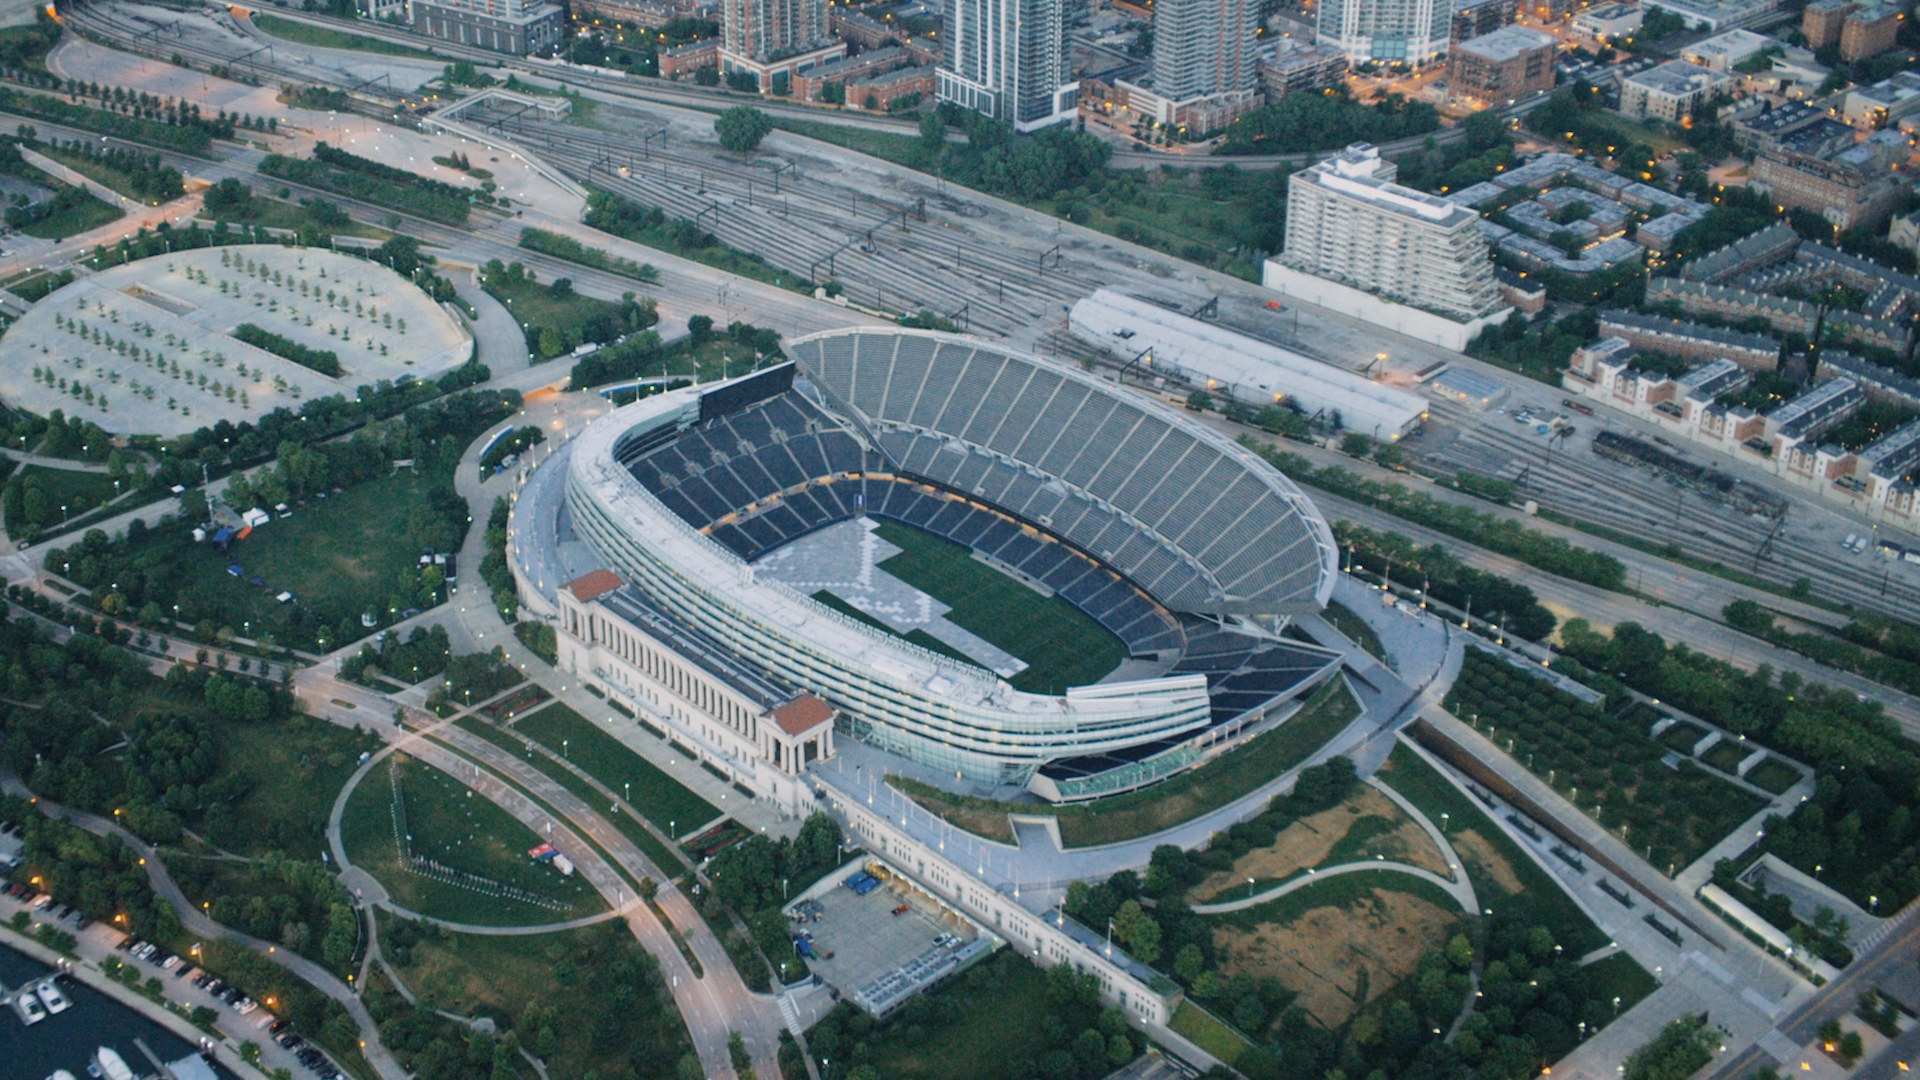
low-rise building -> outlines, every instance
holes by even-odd
[[[888,46],[867,50],[857,55],[814,66],[793,76],[789,95],[801,101],[812,102],[824,100],[821,95],[828,87],[843,88],[849,81],[879,73],[907,64],[909,60],[906,50],[897,46]]]
[[[1645,296],[1647,305],[1677,304],[1688,313],[1704,313],[1735,321],[1757,318],[1765,319],[1775,334],[1796,334],[1810,339],[1819,327],[1820,306],[1807,301],[1674,277],[1663,277],[1649,280]]]
[[[762,61],[721,47],[718,54],[722,76],[742,75],[752,77],[761,94],[788,94],[796,78],[813,69],[843,59],[847,53],[847,44],[841,40],[831,44],[790,55],[773,54],[776,58]]]
[[[1461,42],[1484,36],[1515,22],[1520,6],[1518,0],[1454,0],[1450,40],[1450,44],[1457,46]]]
[[[1257,53],[1256,68],[1261,87],[1269,101],[1276,101],[1291,93],[1320,90],[1335,85],[1343,78],[1350,65],[1346,53],[1334,44],[1302,41],[1298,38],[1277,38],[1262,42]]]
[[[1780,207],[1805,209],[1820,214],[1839,228],[1874,227],[1886,220],[1903,196],[1906,186],[1905,162],[1908,150],[1904,137],[1895,132],[1880,132],[1892,140],[1877,137],[1837,151],[1809,154],[1780,149],[1760,153],[1752,168],[1750,187],[1769,195]]]
[[[1827,111],[1798,101],[1736,117],[1731,125],[1736,143],[1743,152],[1750,155],[1777,148],[1786,137],[1828,120]]]
[[[1623,338],[1637,349],[1690,359],[1708,360],[1726,358],[1753,370],[1773,370],[1778,364],[1779,343],[1770,337],[1654,315],[1641,314],[1618,309],[1608,309],[1600,312],[1600,331],[1603,335]]]
[[[719,63],[719,40],[715,37],[659,50],[657,56],[659,77],[671,79],[689,75],[700,69],[717,67]]]
[[[718,7],[711,3],[694,3],[687,0],[575,0],[569,6],[572,18],[577,22],[595,20],[648,29],[657,29],[679,18],[718,18]]]
[[[1726,246],[1700,256],[1682,266],[1680,276],[1693,280],[1711,283],[1724,283],[1749,272],[1778,264],[1793,258],[1802,241],[1798,234],[1786,223],[1779,222]]]
[[[1920,110],[1920,72],[1901,71],[1883,81],[1848,91],[1841,112],[1848,122],[1862,127],[1883,128],[1894,126],[1901,120]]]
[[[931,101],[937,85],[937,68],[931,64],[897,68],[887,72],[862,78],[848,83],[846,98],[848,107],[878,111],[887,111],[897,103],[908,100]]]
[[[1839,55],[1842,61],[1851,62],[1880,54],[1894,47],[1904,14],[1898,7],[1890,4],[1868,3],[1857,7],[1847,15],[1843,22],[1839,42]]]
[[[1552,36],[1523,26],[1509,25],[1488,34],[1454,44],[1448,59],[1450,89],[1454,95],[1468,97],[1490,104],[1509,103],[1553,90],[1555,78],[1553,57],[1557,41]]]
[[[898,42],[906,35],[889,23],[875,18],[863,12],[841,4],[831,4],[828,9],[829,33],[863,49],[873,49]]]
[[[1574,28],[1592,36],[1602,43],[1612,38],[1629,37],[1641,28],[1645,15],[1637,3],[1614,3],[1596,7],[1583,9],[1573,14],[1572,23]]]
[[[1691,28],[1717,32],[1738,28],[1757,28],[1791,19],[1792,12],[1781,10],[1781,0],[1645,0],[1643,7],[1668,11],[1682,18]]]
[[[1887,239],[1892,243],[1920,254],[1920,210],[1893,218]]]
[[[1678,123],[1690,115],[1695,107],[1712,95],[1727,78],[1705,67],[1677,59],[1631,76],[1622,82],[1619,112],[1635,120],[1652,117]]]
[[[1258,90],[1232,91],[1174,100],[1157,92],[1150,77],[1137,80],[1115,79],[1110,99],[1114,111],[1130,112],[1144,120],[1201,134],[1218,131],[1243,114],[1261,105],[1261,98]]]
[[[1744,29],[1734,29],[1703,40],[1681,50],[1681,58],[1723,74],[1730,73],[1734,66],[1766,48],[1780,45],[1775,39]]]

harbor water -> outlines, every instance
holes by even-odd
[[[162,1062],[172,1062],[196,1051],[197,1047],[158,1023],[72,978],[61,978],[58,985],[73,1006],[28,1026],[13,1008],[0,1005],[0,1080],[43,1080],[61,1068],[84,1080],[97,1048],[105,1046],[115,1049],[139,1077],[152,1076],[159,1072],[141,1044]],[[0,984],[11,989],[49,974],[53,969],[11,948],[0,946]],[[222,1080],[234,1080],[232,1074],[216,1065],[215,1070]]]

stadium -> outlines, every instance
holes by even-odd
[[[544,497],[530,480],[515,507],[515,566],[524,586],[567,578],[573,614],[561,614],[564,667],[671,720],[659,687],[674,687],[647,650],[603,646],[598,621],[616,620],[717,683],[728,727],[763,746],[746,712],[810,693],[837,710],[837,732],[975,787],[1022,786],[1050,800],[1079,800],[1138,787],[1179,771],[1287,712],[1286,706],[1337,669],[1339,658],[1289,627],[1294,616],[1321,610],[1332,592],[1338,552],[1326,522],[1292,482],[1238,445],[1166,407],[1075,369],[959,335],[860,327],[789,341],[787,362],[740,379],[660,393],[611,412],[556,454]],[[901,554],[878,565],[882,574],[906,566],[932,600],[971,613],[973,631],[1032,656],[1048,645],[1116,660],[1106,672],[1058,667],[1083,683],[1047,685],[1033,666],[1012,681],[990,663],[917,634],[903,634],[828,595],[779,581],[771,571],[785,552],[845,535]],[[635,694],[608,670],[624,656],[657,689]],[[942,595],[967,580],[998,606],[982,609],[976,596]],[[1022,626],[1061,626],[1028,643]],[[569,635],[599,651],[567,653]]]

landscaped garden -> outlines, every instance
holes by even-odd
[[[1322,686],[1294,716],[1239,748],[1194,769],[1144,789],[1076,805],[1058,806],[1035,803],[1011,803],[954,794],[905,777],[889,776],[887,782],[925,808],[960,828],[1001,842],[1013,841],[1007,814],[1048,814],[1057,817],[1063,842],[1068,847],[1095,846],[1155,834],[1231,802],[1255,790],[1306,760],[1359,715],[1359,706],[1337,678]]]
[[[669,835],[687,835],[721,816],[721,811],[600,728],[563,704],[555,704],[520,718],[512,728],[518,734],[532,738],[557,751],[563,750],[566,758],[610,789],[621,792],[627,801]]]
[[[505,265],[495,258],[483,268],[479,278],[485,291],[506,305],[512,317],[522,325],[528,353],[540,361],[550,360],[581,345],[604,343],[652,327],[658,319],[651,297],[641,301],[630,291],[618,302],[594,298],[575,291],[571,279],[562,277],[545,284],[536,283],[535,273],[516,261]]]
[[[378,878],[399,907],[451,921],[487,925],[537,925],[580,917],[605,908],[600,896],[578,875],[565,876],[550,862],[536,862],[527,854],[544,839],[489,800],[437,770],[398,753],[370,772],[350,796],[342,823],[342,839],[353,862]]]
[[[1670,873],[1691,863],[1763,806],[1766,801],[1700,768],[1691,758],[1680,757],[1671,765],[1662,759],[1670,750],[1630,717],[1587,703],[1504,661],[1470,647],[1461,672],[1447,698],[1447,708],[1643,855],[1651,864]]]
[[[504,936],[459,934],[398,917],[383,916],[379,927],[383,956],[424,1005],[466,1016],[487,1016],[501,1032],[513,1031],[520,1046],[540,1057],[552,1076],[580,1077],[590,1074],[670,1079],[684,1075],[680,1064],[693,1050],[658,964],[618,919],[579,929],[549,934]]]

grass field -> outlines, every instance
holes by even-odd
[[[342,824],[342,839],[351,860],[377,877],[401,907],[452,921],[488,925],[538,925],[591,914],[605,907],[598,894],[577,875],[565,878],[553,866],[533,863],[524,853],[541,842],[541,838],[502,809],[439,771],[396,754],[371,772],[349,798]],[[447,884],[405,868],[395,840],[390,773],[397,768],[402,779],[407,828],[414,854],[430,858],[445,866],[560,902],[565,908],[556,909]]]
[[[991,974],[986,964],[934,991],[940,1001],[924,1024],[891,1024],[869,1042],[869,1061],[887,1080],[999,1080],[1008,1074],[1008,1063],[1042,1058],[1051,1045],[1047,1032],[1050,1021],[1076,1034],[1093,1019],[1084,1007],[1061,1008],[1046,994],[1044,973],[1016,955],[992,961],[1004,974],[996,986],[987,987]]]
[[[5,288],[31,303],[37,302],[52,292],[70,283],[75,276],[72,270],[55,271],[44,270],[30,272],[16,276],[6,283]]]
[[[479,718],[468,716],[456,722],[460,727],[489,741],[526,761],[565,787],[590,807],[609,806],[603,816],[617,828],[669,877],[676,876],[684,869],[684,864],[635,817],[614,812],[605,795],[592,784],[542,753],[528,750],[525,737],[502,729]]]
[[[414,59],[437,60],[441,58],[430,52],[391,43],[381,40],[263,14],[257,14],[252,18],[256,26],[265,33],[284,40],[316,47],[352,50]]]
[[[1039,694],[1062,694],[1068,687],[1094,684],[1126,659],[1123,643],[1061,597],[1046,598],[1011,577],[971,557],[966,548],[930,534],[888,521],[878,525],[878,536],[903,550],[879,564],[889,573],[952,607],[948,619],[1030,665],[1010,681],[1016,689]]]
[[[1012,841],[1008,813],[1052,814],[1058,818],[1063,844],[1068,847],[1096,846],[1158,833],[1242,797],[1307,759],[1358,715],[1359,706],[1337,678],[1321,688],[1299,712],[1275,729],[1206,764],[1148,788],[1072,806],[1008,803],[954,795],[905,778],[889,777],[887,782],[956,826],[995,840]]]
[[[261,195],[255,192],[245,213],[221,215],[224,220],[269,228],[297,230],[311,221],[307,208]],[[393,235],[387,230],[357,222],[328,229],[333,235],[361,237],[383,241]],[[202,216],[212,218],[203,212]]]
[[[1251,1048],[1251,1044],[1241,1035],[1219,1019],[1204,1011],[1189,1000],[1183,999],[1169,1023],[1171,1029],[1185,1037],[1222,1062],[1231,1067]]]
[[[1784,792],[1800,779],[1798,771],[1774,758],[1770,757],[1747,772],[1745,778],[1748,782],[1777,795]]]
[[[294,716],[270,725],[231,723],[223,725],[223,776],[235,773],[247,782],[246,794],[233,806],[234,837],[219,836],[222,847],[257,856],[272,851],[304,853],[321,851],[332,804],[356,766],[359,753],[379,747],[378,736],[365,735],[321,719]]]
[[[1383,644],[1375,633],[1357,613],[1337,602],[1332,602],[1321,614],[1322,618],[1342,634],[1352,640],[1371,656],[1385,664],[1387,658]]]
[[[565,742],[565,757],[612,790],[626,792],[631,785],[630,804],[670,835],[685,836],[721,816],[721,811],[619,741],[565,705],[555,704],[519,719],[512,729],[559,751]]]
[[[1744,759],[1752,748],[1732,739],[1722,738],[1707,750],[1700,758],[1705,763],[1730,774],[1735,773],[1740,761]]]
[[[1548,927],[1560,944],[1582,953],[1606,944],[1607,938],[1560,886],[1487,817],[1478,806],[1405,745],[1396,745],[1378,778],[1405,797],[1446,834],[1460,856],[1483,909],[1497,909],[1502,902],[1521,906],[1524,919]]]
[[[532,1049],[538,1043],[538,1029],[524,1025],[529,1005],[553,1010],[554,1052],[543,1057],[554,1076],[631,1076],[635,1057],[660,1064],[640,1075],[664,1077],[690,1048],[684,1025],[659,981],[656,965],[619,920],[561,933],[514,936],[475,935],[423,931],[389,916],[381,917],[381,940],[403,943],[386,947],[385,956],[423,1003],[463,1015],[488,1016],[515,1029],[522,1045]]]
[[[68,196],[74,201],[67,208],[26,226],[19,231],[33,237],[43,239],[63,239],[89,231],[120,219],[124,214],[122,210],[105,202],[83,189],[80,196]]]
[[[1584,967],[1591,995],[1594,1000],[1609,1001],[1616,996],[1620,999],[1619,1012],[1624,1014],[1659,987],[1659,982],[1625,952],[1619,952]]]
[[[882,621],[861,611],[827,590],[821,590],[811,594],[811,598],[830,608],[858,621],[935,653],[976,667],[980,666],[977,661],[923,630],[915,629],[903,635]]]
[[[504,275],[488,275],[483,286],[484,290],[507,306],[512,317],[525,328],[530,327],[533,333],[527,335],[526,347],[529,353],[539,355],[538,341],[533,338],[542,328],[582,327],[593,316],[603,313],[617,318],[623,307],[620,303],[572,292],[562,297],[554,296],[547,283],[510,280]],[[540,363],[552,359],[563,352],[537,356]]]
[[[50,516],[39,525],[48,532],[58,531],[63,524],[82,517],[89,511],[113,499],[116,495],[115,484],[105,473],[49,468],[29,464],[21,469],[8,481],[24,485],[30,480],[36,481],[46,494]],[[8,520],[5,525],[18,536],[24,523]]]
[[[401,471],[296,510],[293,517],[271,521],[231,548],[231,559],[245,571],[238,577],[227,573],[228,558],[210,544],[181,544],[179,536],[157,531],[131,544],[131,555],[147,553],[172,562],[172,589],[193,599],[199,616],[242,633],[272,631],[282,644],[306,648],[314,643],[291,631],[295,604],[281,604],[274,598],[279,591],[290,591],[328,633],[328,648],[345,643],[335,639],[342,628],[363,636],[359,617],[365,611],[385,615],[399,575],[417,570],[418,549],[401,540],[413,533],[409,518],[427,505],[432,482],[428,475]],[[249,585],[247,578],[261,577],[265,587]]]

